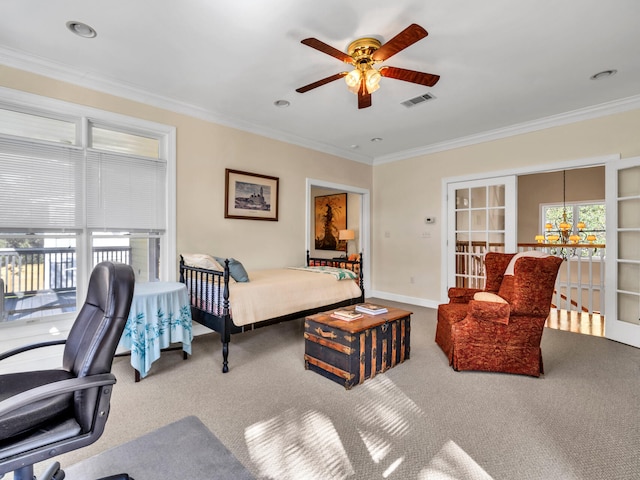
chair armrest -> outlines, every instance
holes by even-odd
[[[470,300],[472,300],[475,293],[482,291],[481,289],[476,289],[460,287],[450,287],[448,292],[449,303],[469,303]]]
[[[91,376],[67,379],[40,386],[15,395],[0,402],[0,418],[5,415],[13,411],[44,399],[54,396],[103,386],[116,384],[116,376],[110,373],[106,373]]]
[[[508,325],[511,310],[509,303],[504,303],[485,301],[471,300],[469,303],[469,307],[467,317],[477,321],[490,321],[496,323],[500,323]]]
[[[20,353],[43,347],[53,346],[58,345],[63,345],[66,343],[66,339],[61,340],[56,340],[38,343],[31,344],[23,346],[4,352],[0,354],[0,361]]]

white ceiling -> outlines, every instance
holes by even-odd
[[[0,63],[57,78],[343,157],[372,164],[395,160],[459,145],[609,113],[640,107],[640,0],[352,0],[54,0],[2,0],[0,12]],[[353,39],[372,35],[384,43],[413,22],[423,26],[430,35],[381,64],[441,75],[440,81],[432,88],[383,77],[380,89],[372,95],[373,107],[358,110],[356,98],[341,79],[300,95],[294,89],[345,70],[341,61],[299,43],[303,38],[314,37],[344,52]],[[97,30],[97,38],[85,39],[74,35],[64,26],[69,20],[85,22]],[[400,103],[429,91],[437,98],[408,109]],[[618,74],[602,80],[589,80],[594,73],[615,68]],[[281,99],[291,102],[289,108],[276,108],[273,101]]]

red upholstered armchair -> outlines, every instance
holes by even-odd
[[[543,371],[540,344],[545,321],[549,313],[556,277],[563,259],[552,256],[540,256],[539,252],[525,252],[517,255],[492,252],[485,255],[486,286],[485,290],[454,288],[449,289],[450,302],[439,306],[435,341],[444,351],[455,370],[476,370],[511,373],[539,376]]]

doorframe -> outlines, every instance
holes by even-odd
[[[312,224],[311,211],[312,200],[311,195],[312,187],[328,188],[362,196],[361,197],[361,206],[359,231],[360,237],[359,241],[360,245],[360,250],[363,254],[363,280],[365,293],[370,290],[371,282],[371,274],[370,221],[371,216],[370,203],[371,199],[370,190],[358,187],[318,179],[306,178],[306,200],[305,223],[305,251],[311,249],[311,228]]]
[[[606,307],[605,322],[605,338],[638,348],[640,348],[640,327],[636,324],[625,321],[619,319],[618,302],[620,291],[618,266],[620,262],[619,253],[618,237],[619,225],[618,210],[620,198],[618,186],[619,182],[618,172],[622,169],[637,166],[640,162],[640,156],[635,156],[623,159],[615,165],[609,164],[605,169],[606,182],[605,187],[605,203],[607,211],[606,226],[607,249],[605,262],[606,268],[605,276],[607,288],[605,292],[605,303]]]
[[[447,195],[449,183],[454,183],[508,176],[511,175],[519,176],[540,173],[581,168],[585,168],[605,165],[610,162],[619,160],[621,157],[619,153],[573,160],[561,161],[520,167],[512,169],[484,172],[453,177],[446,177],[442,179],[441,196],[441,217],[446,222],[441,231],[441,251],[445,252],[441,257],[441,302],[446,303],[447,299],[448,283],[449,274],[448,267],[447,242],[450,225],[448,219],[448,200]]]

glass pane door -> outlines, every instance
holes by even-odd
[[[516,176],[511,176],[465,182],[450,183],[448,187],[448,286],[475,288],[484,288],[484,254],[488,251],[515,251]]]
[[[607,237],[607,251],[606,264],[608,288],[606,293],[607,311],[605,322],[605,337],[640,348],[640,157],[612,162],[606,165]]]

